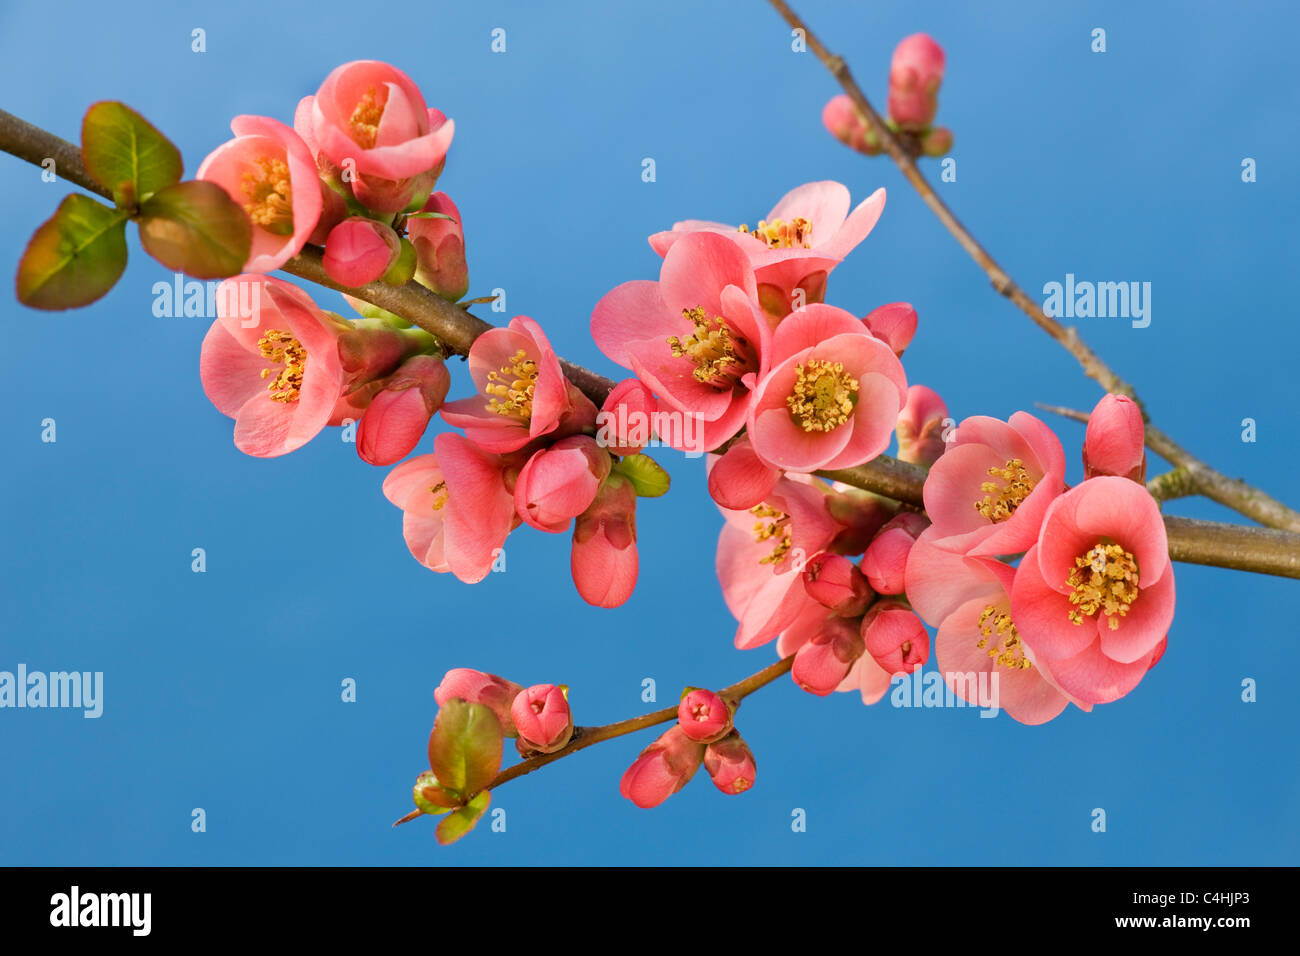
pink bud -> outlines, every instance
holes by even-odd
[[[740,435],[721,456],[710,456],[708,467],[708,488],[711,496],[721,507],[731,510],[747,510],[762,503],[774,489],[783,472],[756,454],[748,435]]]
[[[929,637],[920,618],[902,601],[886,600],[873,605],[861,622],[861,632],[867,651],[882,669],[890,674],[911,672],[925,663],[929,654]]]
[[[753,786],[756,774],[755,760],[750,749],[737,732],[733,732],[720,740],[707,746],[704,757],[704,766],[714,783],[721,792],[728,795],[741,793]]]
[[[899,449],[898,456],[900,460],[926,466],[932,465],[947,447],[944,438],[948,410],[941,397],[931,389],[923,385],[911,385],[907,393],[907,401],[898,419],[897,430]]]
[[[878,155],[883,149],[877,137],[861,117],[849,96],[845,94],[839,94],[826,103],[822,116],[823,122],[828,131],[845,145],[868,156]]]
[[[1140,408],[1130,397],[1109,393],[1101,399],[1091,414],[1087,426],[1083,450],[1083,460],[1086,478],[1102,475],[1127,477],[1139,482],[1145,481],[1146,459],[1144,444],[1144,424]]]
[[[684,734],[679,725],[674,725],[643,751],[624,774],[620,782],[620,793],[640,808],[650,808],[658,805],[684,787],[701,765],[706,746],[692,740]]]
[[[887,344],[900,358],[914,336],[918,326],[918,317],[915,309],[908,303],[889,303],[879,307],[863,318],[864,322],[874,336]]]
[[[467,293],[469,285],[462,220],[458,208],[445,193],[436,192],[431,195],[421,211],[441,214],[452,218],[408,218],[406,231],[416,250],[418,262],[416,275],[419,282],[449,301],[459,301]]]
[[[857,620],[830,616],[816,634],[796,651],[791,672],[793,681],[805,691],[820,696],[826,696],[835,691],[851,670],[855,661],[864,653],[864,643],[860,633]]]
[[[611,473],[601,486],[591,506],[577,518],[574,528],[571,556],[571,570],[575,585],[581,597],[591,605],[610,608],[619,606],[629,598],[635,586],[638,572],[635,514],[636,494],[631,482],[616,473]]]
[[[652,392],[639,379],[629,378],[618,383],[608,395],[597,417],[596,442],[619,456],[637,453],[648,444],[653,436],[652,430],[658,409],[658,404]]]
[[[355,216],[344,220],[333,228],[328,235],[322,264],[328,276],[341,285],[352,288],[380,279],[401,255],[401,240],[389,226],[364,217]]]
[[[450,373],[441,359],[430,355],[417,355],[407,360],[385,383],[382,389],[374,396],[360,421],[356,437],[358,455],[372,465],[390,465],[404,458],[415,448],[426,429],[429,421],[442,404],[450,387]]]
[[[516,512],[524,522],[537,529],[553,533],[561,533],[568,529],[571,520],[585,511],[592,505],[602,481],[608,476],[612,463],[610,455],[590,436],[580,435],[563,439],[548,448],[534,453],[520,472],[514,490]]]
[[[942,157],[951,151],[954,140],[952,132],[944,127],[934,127],[921,139],[921,150],[924,155],[932,157]]]
[[[889,82],[888,108],[891,118],[903,129],[922,130],[931,124],[937,111],[937,93],[942,80],[945,58],[942,48],[928,35],[919,33],[906,37],[896,48],[892,58]]]
[[[458,698],[474,703],[482,704],[492,709],[500,721],[504,736],[516,736],[517,732],[511,716],[511,707],[515,697],[524,690],[521,686],[498,676],[466,668],[458,668],[448,671],[434,693],[435,700],[441,708],[447,700]]]
[[[562,749],[571,739],[574,727],[572,716],[567,700],[566,688],[550,684],[540,684],[528,688],[516,696],[511,707],[511,715],[519,736],[519,748],[521,752],[532,751],[543,753],[551,753]]]
[[[693,687],[683,695],[678,710],[678,719],[682,732],[692,740],[707,744],[720,739],[730,732],[733,726],[732,711],[726,701],[714,692]]]
[[[871,589],[865,576],[850,560],[838,554],[824,552],[813,557],[807,564],[803,573],[804,588],[809,596],[830,610],[843,617],[859,617],[873,598]]]
[[[871,588],[878,593],[891,595],[900,594],[904,591],[904,576],[908,557],[915,541],[930,523],[927,518],[914,512],[902,512],[885,525],[868,546],[861,563],[861,567]]]

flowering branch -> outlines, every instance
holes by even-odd
[[[1108,392],[1129,395],[1142,407],[1134,387],[1111,370],[1089,347],[1074,328],[1061,325],[1041,309],[960,222],[918,168],[915,161],[916,143],[895,134],[876,112],[852,76],[844,59],[828,50],[784,0],[768,0],[792,28],[801,31],[807,45],[840,84],[870,128],[872,134],[943,225],[989,277],[994,289],[1017,305],[1035,323],[1076,358],[1085,373]],[[1197,492],[1264,525],[1300,533],[1300,514],[1262,491],[1242,481],[1225,476],[1186,451],[1168,435],[1151,425],[1144,408],[1146,446],[1170,462],[1187,470],[1187,479]]]

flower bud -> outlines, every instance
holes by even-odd
[[[609,454],[589,436],[579,435],[563,439],[533,454],[520,472],[514,490],[516,512],[525,523],[544,532],[560,533],[568,529],[571,520],[584,512],[592,505],[601,484],[610,472],[612,462]]]
[[[1130,478],[1140,483],[1145,481],[1146,459],[1144,444],[1144,424],[1140,408],[1130,397],[1109,393],[1102,398],[1092,412],[1088,421],[1083,449],[1085,479],[1100,475],[1110,475]]]
[[[693,741],[707,744],[717,741],[731,732],[733,725],[732,710],[725,700],[712,691],[692,687],[684,693],[678,708],[678,719],[682,732]]]
[[[628,455],[636,453],[648,445],[653,437],[652,428],[658,409],[658,404],[652,392],[639,379],[629,378],[620,382],[610,391],[597,416],[596,442],[613,454]]]
[[[885,524],[868,547],[861,562],[861,568],[871,588],[880,594],[894,595],[903,593],[905,571],[908,557],[915,541],[930,523],[925,517],[914,512],[902,512]]]
[[[512,737],[517,735],[511,714],[511,707],[515,697],[524,690],[520,685],[497,676],[466,668],[458,668],[448,671],[434,693],[435,700],[441,708],[447,700],[458,698],[474,703],[482,704],[493,710],[501,724],[503,735]]]
[[[820,696],[826,696],[834,692],[851,670],[855,661],[864,653],[864,643],[860,633],[857,620],[830,616],[816,634],[796,651],[791,672],[793,681],[805,691]]]
[[[417,281],[447,300],[455,302],[464,297],[469,287],[463,227],[459,209],[445,193],[437,192],[431,195],[421,211],[440,214],[440,217],[416,217],[407,220],[407,232],[416,249],[418,264],[416,272]]]
[[[386,284],[397,286],[405,285],[415,274],[417,262],[415,248],[408,238],[401,238],[398,256],[380,278]]]
[[[548,684],[540,684],[527,688],[516,696],[511,707],[511,715],[519,736],[518,745],[521,752],[532,751],[543,753],[552,753],[561,749],[571,740],[574,727],[572,716],[567,700],[567,687]]]
[[[895,49],[891,63],[889,82],[888,109],[892,119],[901,129],[922,130],[931,125],[937,110],[937,93],[942,80],[945,58],[942,48],[928,35],[919,32],[903,39]]]
[[[706,746],[692,740],[684,734],[680,726],[674,725],[642,752],[620,779],[620,793],[640,808],[650,808],[658,805],[685,786],[701,765]]]
[[[879,307],[864,317],[863,321],[874,336],[884,342],[900,357],[914,336],[918,326],[918,316],[915,309],[908,303],[889,303]]]
[[[631,596],[638,574],[635,513],[636,495],[632,482],[612,471],[601,486],[592,505],[575,520],[571,553],[571,571],[576,588],[583,599],[594,606],[610,608],[619,606]]]
[[[372,465],[390,465],[407,456],[415,447],[426,430],[429,421],[442,404],[450,387],[450,373],[441,359],[430,355],[417,355],[407,360],[385,383],[372,400],[361,418],[356,437],[358,455]]]
[[[741,793],[753,786],[756,774],[755,760],[750,749],[737,732],[733,732],[716,742],[709,744],[704,754],[704,765],[713,782],[721,792],[728,795]]]
[[[944,438],[945,422],[948,418],[948,410],[940,395],[924,385],[911,385],[908,390],[906,403],[899,417],[896,428],[899,447],[898,458],[903,461],[928,467],[936,461],[947,447]]]
[[[921,150],[924,155],[932,157],[942,157],[951,151],[954,139],[952,132],[944,127],[934,127],[921,139]]]
[[[857,111],[850,97],[845,94],[839,94],[826,103],[822,116],[823,122],[828,131],[843,144],[868,156],[879,155],[882,151],[882,146],[877,137]]]
[[[755,451],[748,435],[740,435],[721,456],[710,456],[708,467],[708,491],[718,505],[729,510],[747,510],[762,503],[773,490],[783,473],[780,469],[764,461]]]
[[[888,674],[909,673],[925,664],[929,654],[929,637],[920,618],[903,601],[887,600],[873,605],[862,619],[861,632],[868,653]]]
[[[803,572],[804,588],[808,595],[822,605],[842,617],[857,617],[862,614],[874,596],[865,576],[850,560],[838,554],[823,552],[813,557],[807,564]]]
[[[352,288],[359,287],[381,278],[400,257],[401,241],[395,232],[388,226],[367,218],[355,216],[347,219],[335,226],[328,235],[322,264],[328,276],[341,285]]]

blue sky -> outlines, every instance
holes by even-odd
[[[641,812],[617,794],[618,777],[653,733],[600,745],[501,789],[507,831],[480,829],[452,848],[438,848],[428,819],[392,831],[421,769],[440,674],[467,665],[529,683],[567,682],[578,723],[601,724],[673,702],[682,685],[723,686],[773,660],[773,649],[738,652],[712,567],[720,518],[705,492],[702,462],[664,453],[675,487],[639,510],[642,577],[633,600],[614,612],[584,606],[568,579],[568,539],[522,530],[510,539],[507,570],[474,587],[426,571],[410,558],[375,470],[332,430],[293,456],[269,461],[244,458],[200,388],[196,362],[207,319],[154,317],[152,284],[170,276],[133,244],[122,283],[90,309],[45,315],[0,298],[4,468],[0,473],[0,669],[103,671],[104,716],[57,710],[0,710],[0,864],[1296,864],[1300,781],[1293,686],[1295,582],[1179,564],[1179,604],[1165,659],[1127,699],[1033,729],[966,710],[864,708],[853,694],[814,699],[785,679],[746,701],[737,722],[759,760],[757,787],[738,798],[719,795],[703,775],[659,809]],[[789,30],[760,0],[639,4],[389,3],[373,19],[341,4],[136,4],[128,17],[73,0],[58,9],[8,3],[0,13],[0,68],[7,110],[75,141],[87,105],[121,98],[175,139],[190,175],[240,112],[291,119],[294,105],[342,61],[380,57],[406,69],[458,128],[441,186],[459,203],[468,236],[472,296],[505,288],[510,313],[537,318],[563,355],[614,376],[586,332],[592,305],[616,283],[658,274],[646,236],[684,217],[754,222],[791,186],[828,177],[848,184],[857,200],[883,184],[890,194],[881,224],[832,277],[828,300],[862,314],[885,301],[912,301],[922,321],[905,361],[910,380],[937,388],[956,415],[1007,415],[1036,401],[1091,408],[1100,394],[1066,355],[997,294],[885,159],[863,159],[824,133],[819,110],[837,88],[811,55],[791,52]],[[1080,318],[1085,338],[1140,390],[1158,424],[1216,466],[1300,504],[1294,424],[1297,330],[1289,307],[1299,195],[1289,166],[1299,148],[1292,43],[1298,16],[1281,3],[1209,4],[870,3],[801,0],[796,6],[847,61],[881,108],[892,46],[910,32],[931,32],[949,54],[939,120],[954,130],[958,180],[938,187],[960,216],[1031,294],[1063,278],[1152,282],[1152,324]],[[12,270],[29,235],[70,188],[3,156],[1,261]],[[1077,479],[1081,425],[1054,420]],[[1173,512],[1224,519],[1215,505],[1185,500]],[[645,677],[657,680],[659,704],[640,700]],[[1258,681],[1258,702],[1241,702],[1242,679]],[[1257,160],[1258,182],[1241,182],[1244,157]],[[506,53],[489,51],[494,27],[506,29]],[[1106,29],[1107,52],[1090,52],[1093,28]],[[1107,810],[1107,833],[1091,832],[1094,807]],[[356,679],[357,702],[341,702],[340,682]],[[56,419],[57,443],[40,441],[44,418]],[[191,52],[192,29],[205,29],[207,53]],[[1257,421],[1257,442],[1240,440],[1245,417]],[[643,158],[656,159],[656,182],[641,181]],[[191,832],[191,810],[202,807],[208,830]],[[190,571],[196,547],[207,551],[206,573]],[[793,809],[806,811],[807,832],[791,832]]]

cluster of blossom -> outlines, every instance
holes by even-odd
[[[574,723],[568,701],[568,687],[563,685],[539,684],[527,688],[498,676],[466,668],[458,668],[448,671],[435,691],[435,699],[440,708],[453,698],[484,705],[494,713],[501,727],[502,736],[516,739],[516,748],[521,756],[558,751],[568,744],[574,733]]]

